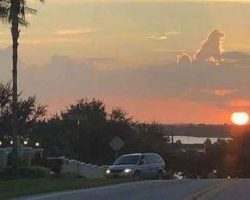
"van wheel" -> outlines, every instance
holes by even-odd
[[[163,180],[163,173],[160,169],[160,171],[158,171],[157,178],[159,180]]]
[[[135,181],[139,181],[140,179],[140,172],[138,171],[136,171],[133,176],[133,180]]]

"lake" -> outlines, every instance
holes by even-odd
[[[210,139],[212,143],[213,143],[217,142],[218,138],[216,137],[201,137],[185,136],[174,136],[174,141],[176,144],[176,141],[180,140],[182,144],[204,144],[204,142],[208,139]],[[218,139],[227,140],[232,140],[232,138],[220,138]],[[170,136],[170,140],[171,142],[171,138]]]

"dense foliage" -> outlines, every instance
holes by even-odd
[[[185,145],[178,141],[174,143],[170,140],[173,133],[166,131],[165,127],[156,123],[141,123],[134,120],[125,112],[120,108],[115,108],[108,112],[103,102],[95,99],[91,100],[81,99],[70,105],[62,112],[48,119],[45,117],[46,111],[46,106],[39,104],[34,96],[23,99],[19,93],[18,114],[19,135],[24,138],[29,140],[29,145],[34,145],[38,141],[44,150],[44,157],[53,156],[51,157],[64,156],[68,158],[75,159],[94,164],[111,164],[115,158],[115,153],[109,143],[114,137],[118,136],[124,141],[125,145],[118,153],[119,155],[127,153],[142,152],[155,152],[161,155],[166,162],[169,172],[182,172],[189,177],[225,177],[229,176],[240,177],[250,177],[250,135],[247,127],[243,130],[237,132],[235,128],[232,131],[234,140],[228,141],[219,140],[213,144],[208,139],[204,144],[198,145]],[[10,123],[11,119],[11,94],[10,85],[1,83],[0,86],[0,141],[3,141],[2,146],[10,146],[9,140],[11,139],[11,127]],[[38,164],[37,160],[32,163]]]
[[[59,115],[53,117],[47,121],[38,122],[33,140],[40,141],[45,149],[45,154],[49,156],[59,156],[63,155],[67,157],[77,159],[95,164],[109,164],[113,162],[115,157],[115,153],[108,143],[116,136],[118,136],[124,141],[125,145],[118,154],[137,152],[154,151],[164,154],[166,147],[163,131],[160,125],[155,123],[149,124],[142,124],[134,122],[126,113],[119,108],[115,108],[109,113],[106,112],[105,105],[100,101],[95,99],[91,101],[82,99],[75,104],[70,106]]]
[[[37,122],[44,119],[46,112],[46,106],[42,105],[38,103],[35,96],[32,96],[25,99],[19,98],[18,105],[18,125],[19,135],[24,141],[27,137],[27,139],[31,137],[33,133],[33,130],[36,126]],[[0,141],[4,142],[3,143],[2,145],[7,145],[11,143],[9,142],[13,139],[11,135],[11,124],[12,112],[11,107],[12,97],[12,93],[10,83],[4,84],[5,83],[0,83],[0,135]]]
[[[5,169],[4,170],[4,171],[0,173],[0,179],[2,180],[6,180],[23,179],[33,179],[42,178],[46,178],[50,176],[50,170],[47,168],[35,166],[31,167],[19,167],[17,168],[9,167]]]

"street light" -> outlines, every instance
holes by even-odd
[[[12,139],[10,142],[11,146],[13,143]]]
[[[0,141],[0,146],[2,146],[2,141]]]
[[[69,116],[69,119],[72,120],[76,121],[76,140],[77,156],[77,162],[76,173],[78,176],[79,172],[79,166],[78,166],[81,159],[79,158],[81,158],[80,153],[80,139],[79,134],[81,123],[82,121],[86,121],[87,119],[87,115],[82,113],[81,115],[80,111],[81,113],[81,109],[78,104],[77,107],[77,113],[74,113]]]
[[[24,142],[24,145],[27,145],[28,143],[28,141],[26,139]]]
[[[40,146],[40,143],[38,142],[36,142],[35,146],[38,147]]]

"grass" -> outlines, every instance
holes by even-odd
[[[2,200],[11,198],[31,195],[52,192],[56,192],[60,191],[80,189],[96,187],[119,184],[127,182],[130,180],[122,179],[89,179],[70,177],[67,177],[63,178],[57,178],[35,179],[26,179],[20,180],[4,181],[0,181],[0,199]]]

